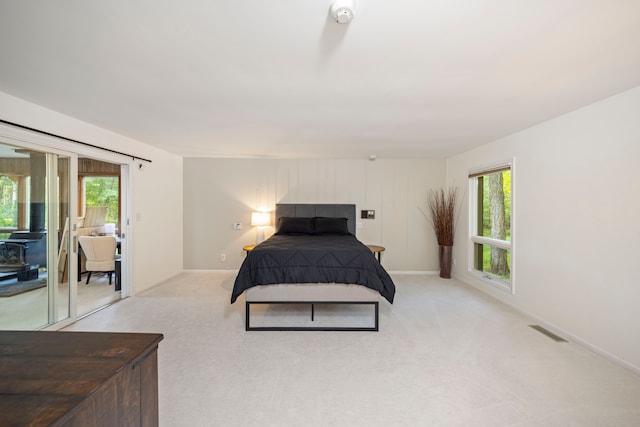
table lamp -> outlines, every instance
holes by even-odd
[[[270,224],[270,213],[266,212],[252,212],[251,219],[251,226],[257,227],[256,240],[256,244],[259,244],[264,241],[264,231],[263,227]]]

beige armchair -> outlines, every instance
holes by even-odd
[[[78,236],[79,242],[86,257],[86,269],[88,273],[86,284],[88,284],[91,277],[92,272],[104,272],[108,273],[110,285],[112,282],[112,276],[115,271],[116,247],[116,238],[112,236],[102,236],[98,237],[86,236]]]

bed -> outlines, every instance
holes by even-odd
[[[356,225],[355,204],[276,204],[276,233],[249,252],[236,277],[231,298],[233,304],[242,293],[245,293],[246,330],[360,330],[377,331],[379,327],[379,303],[380,295],[392,304],[396,289],[391,278],[368,247],[355,237]],[[367,327],[335,326],[295,326],[255,327],[251,325],[251,306],[260,304],[310,304],[312,322],[315,315],[315,306],[319,304],[334,304],[369,305],[373,307],[373,326]]]

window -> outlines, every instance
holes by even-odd
[[[0,239],[6,239],[13,231],[28,229],[29,225],[27,221],[30,213],[30,204],[26,202],[30,197],[30,177],[18,174],[4,175],[0,175]]]
[[[107,206],[105,222],[117,224],[119,222],[120,206],[119,193],[120,195],[119,177],[115,176],[88,176],[83,178],[84,186],[84,192],[85,206]]]
[[[512,237],[512,163],[506,163],[498,166],[481,170],[469,174],[470,196],[470,205],[471,268],[479,277],[501,288],[512,291],[512,260],[513,256]]]
[[[5,228],[17,228],[18,216],[18,191],[17,184],[12,179],[5,175],[1,175],[0,178],[0,227]]]

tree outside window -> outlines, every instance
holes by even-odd
[[[15,182],[5,175],[1,175],[0,178],[0,228],[12,228],[17,227],[18,215],[18,207],[17,186]]]
[[[512,197],[511,170],[511,165],[504,165],[499,167],[470,174],[471,200],[471,205],[475,219],[472,223],[471,238],[473,245],[473,270],[479,273],[481,277],[497,284],[501,287],[511,290],[511,261],[512,257],[511,224],[511,201]]]
[[[96,176],[84,177],[85,197],[85,206],[107,206],[105,222],[119,224],[119,177],[115,176],[108,176],[104,177]]]

